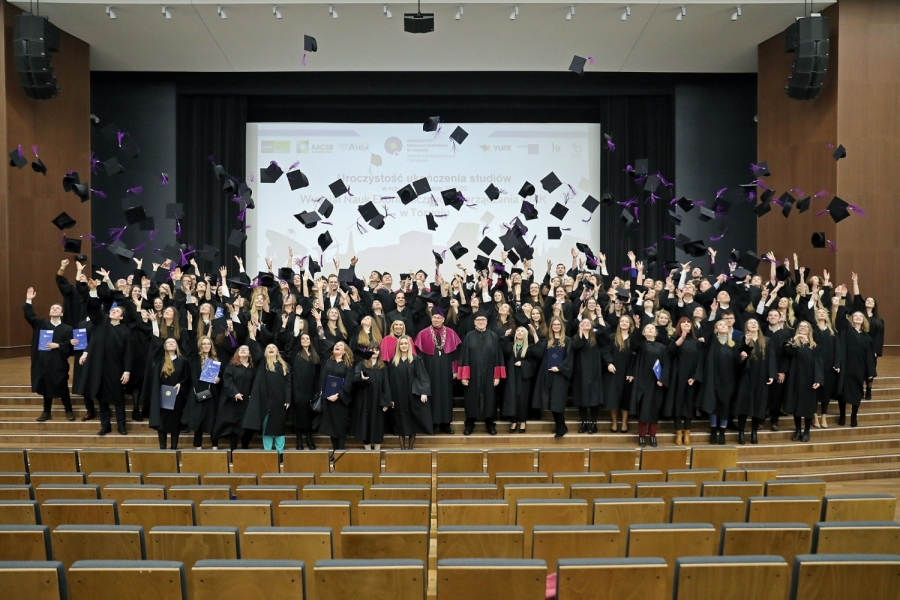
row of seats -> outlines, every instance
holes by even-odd
[[[556,472],[611,471],[642,469],[666,471],[685,468],[722,470],[737,467],[737,448],[729,446],[702,447],[646,448],[637,452],[632,448],[613,448],[530,450],[501,450],[337,451],[332,466],[336,472],[399,473],[432,473],[434,464],[437,473],[480,473],[485,471],[485,457],[489,476],[502,472],[534,472],[537,457],[537,471],[551,475]],[[83,450],[0,450],[0,472],[154,472],[225,473],[229,472],[266,474],[280,471],[277,452],[261,450],[203,450],[197,451],[92,449]],[[284,471],[321,473],[329,471],[329,451],[286,451],[283,455]]]
[[[304,561],[278,560],[202,560],[189,567],[177,561],[78,561],[66,572],[60,562],[0,562],[0,583],[8,600],[118,600],[125,598],[164,600],[219,600],[224,597],[262,597],[329,600],[363,597],[369,600],[425,600],[429,584],[423,561],[408,560],[320,560],[310,569]],[[557,600],[591,600],[599,598],[640,598],[644,600],[717,600],[721,598],[752,598],[759,600],[844,600],[849,597],[870,600],[895,600],[900,572],[900,555],[826,555],[797,555],[791,568],[783,558],[770,556],[721,557],[680,557],[674,564],[671,578],[666,561],[660,558],[562,560],[557,567],[555,592]],[[446,559],[437,562],[436,599],[507,600],[543,600],[546,596],[546,564],[541,560],[488,560]]]

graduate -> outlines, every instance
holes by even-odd
[[[673,418],[675,430],[675,445],[690,446],[692,422],[697,406],[697,401],[703,378],[705,352],[702,344],[697,338],[697,329],[693,325],[690,318],[684,316],[679,319],[675,329],[675,336],[668,346],[670,367],[666,399],[662,412],[664,416]]]
[[[290,415],[296,437],[296,450],[304,449],[303,440],[304,436],[309,450],[315,450],[316,446],[312,437],[312,432],[315,428],[314,421],[319,415],[312,415],[311,404],[317,393],[318,378],[320,363],[319,356],[309,333],[301,333],[300,338],[300,346],[291,363],[292,399],[291,411]]]
[[[818,402],[816,390],[824,383],[824,372],[821,355],[818,350],[812,333],[812,326],[806,321],[798,321],[793,339],[785,345],[784,352],[791,360],[785,384],[785,400],[784,407],[787,412],[793,415],[795,430],[791,440],[806,442],[810,441],[810,430]],[[801,416],[803,420],[803,427],[801,431]]]
[[[603,403],[603,371],[602,354],[598,338],[602,340],[606,330],[605,324],[601,317],[596,323],[588,317],[579,322],[577,333],[571,341],[571,351],[573,355],[573,388],[572,397],[574,406],[578,407],[581,423],[578,432],[592,434],[597,432],[596,422],[599,415],[599,410]],[[597,307],[597,316],[602,315]]]
[[[838,343],[839,338],[834,328],[829,310],[821,306],[815,310],[815,320],[813,326],[813,338],[822,360],[824,372],[823,384],[816,390],[818,399],[817,412],[813,417],[813,427],[820,428],[827,428],[827,412],[831,400],[837,397],[837,385],[841,358],[838,354],[840,347]]]
[[[402,337],[407,335],[407,330],[405,322],[401,320],[396,320],[391,322],[390,333],[381,340],[380,347],[380,355],[383,361],[392,361],[398,340]],[[415,347],[413,351],[415,354]]]
[[[700,408],[709,415],[710,429],[710,444],[725,445],[725,428],[732,409],[737,380],[738,366],[742,360],[746,360],[747,355],[730,337],[728,324],[721,320],[715,324],[712,338],[707,343],[707,352],[705,366],[703,391]]]
[[[323,410],[318,432],[331,438],[333,450],[343,450],[347,434],[349,413],[352,400],[352,395],[354,371],[353,366],[354,362],[352,354],[343,342],[337,342],[331,348],[330,353],[321,365],[317,390],[321,391]]]
[[[73,328],[62,322],[63,308],[61,304],[53,303],[49,310],[49,319],[41,319],[36,316],[32,303],[37,294],[31,286],[26,293],[26,301],[23,311],[26,319],[33,330],[31,349],[31,378],[32,392],[43,395],[43,411],[36,421],[43,422],[51,419],[52,399],[58,396],[61,400],[68,421],[75,421],[68,385],[69,368],[68,358],[72,352]]]
[[[193,445],[195,449],[202,449],[202,436],[205,431],[210,434],[212,449],[218,449],[218,437],[213,435],[221,389],[219,385],[221,379],[220,375],[221,365],[216,367],[215,363],[219,362],[215,346],[211,338],[203,335],[196,343],[189,343],[188,346],[191,350],[186,357],[190,365],[192,385],[188,393],[188,397],[185,411],[189,429],[194,432]],[[187,334],[189,341],[194,337],[194,332],[191,328],[193,317],[188,313],[188,329]],[[200,380],[205,371],[216,372],[211,381]],[[204,391],[211,394],[210,398],[200,399],[205,396]]]
[[[885,336],[885,326],[884,319],[880,316],[876,299],[870,296],[864,299],[860,294],[857,275],[854,271],[851,275],[853,290],[853,305],[852,310],[862,312],[868,327],[867,333],[871,340],[875,356],[874,367],[877,371],[877,359],[882,356]],[[865,392],[864,399],[871,401],[872,379],[867,379],[865,383]],[[842,290],[846,294],[846,286],[842,286]]]
[[[229,446],[232,451],[237,449],[239,439],[242,449],[248,449],[254,432],[243,428],[243,420],[251,394],[256,373],[249,346],[241,345],[234,354],[229,364],[225,365],[222,377],[223,383],[218,401],[218,407],[216,415],[216,422],[212,437],[219,439],[227,436],[229,440]]]
[[[458,377],[465,388],[464,395],[466,417],[464,427],[464,436],[473,433],[476,420],[484,419],[489,435],[496,435],[495,419],[497,411],[495,389],[506,376],[502,350],[498,336],[492,331],[487,330],[487,316],[480,312],[474,319],[474,331],[469,332],[463,340],[459,363]]]
[[[456,377],[458,350],[462,342],[455,331],[445,326],[445,316],[443,310],[436,306],[432,308],[431,325],[419,332],[415,339],[415,345],[426,369],[430,385],[429,402],[432,415],[433,430],[439,430],[443,433],[453,434],[451,426],[452,416],[453,382]]]
[[[152,366],[144,381],[143,397],[150,399],[150,411],[149,428],[157,430],[160,449],[166,449],[168,435],[170,437],[169,448],[174,450],[178,448],[179,437],[181,428],[181,418],[186,401],[187,389],[190,384],[190,369],[186,360],[182,357],[178,343],[173,337],[160,342],[158,337],[151,345],[151,356]],[[162,405],[171,401],[169,394],[175,395],[175,399],[171,409]],[[151,317],[152,322],[155,317]]]
[[[670,371],[667,345],[657,341],[658,331],[654,323],[647,323],[641,329],[642,340],[636,334],[632,334],[631,345],[635,352],[635,357],[628,375],[632,378],[632,399],[629,412],[638,416],[639,446],[644,447],[649,442],[650,446],[656,447],[658,442],[656,436],[659,418],[666,396],[666,387]]]
[[[394,410],[394,422],[397,433],[400,437],[400,448],[413,450],[416,436],[420,433],[433,434],[432,410],[428,405],[432,391],[429,376],[423,360],[412,352],[413,341],[405,335],[398,340],[395,354],[387,369],[389,390]]]
[[[779,431],[778,421],[781,414],[787,365],[789,361],[784,352],[784,346],[792,337],[793,331],[785,326],[785,315],[777,309],[770,309],[767,314],[767,325],[764,329],[764,334],[767,338],[775,357],[777,372],[777,377],[768,389],[768,411],[770,418],[771,431]]]
[[[118,433],[126,436],[125,385],[129,382],[132,357],[131,330],[123,324],[124,308],[114,304],[106,315],[89,308],[94,324],[92,335],[89,341],[87,350],[78,361],[88,369],[83,388],[79,391],[99,402],[101,427],[97,435],[103,436],[111,431],[110,412],[110,405],[114,406]]]
[[[533,391],[532,383],[538,359],[535,349],[540,349],[538,336],[534,334],[530,344],[528,330],[524,327],[517,327],[511,344],[505,348],[507,377],[500,417],[509,418],[511,422],[510,433],[522,433],[526,431],[528,414],[532,399]]]
[[[573,365],[573,358],[570,341],[566,336],[564,322],[559,316],[552,316],[549,321],[549,336],[546,341],[541,343],[543,351],[542,359],[535,376],[536,380],[532,403],[532,408],[551,411],[555,422],[554,438],[562,438],[568,431],[564,416],[565,407],[567,402],[569,382],[572,375]]]
[[[738,444],[746,444],[745,434],[747,418],[751,418],[751,444],[758,444],[758,431],[764,422],[768,403],[768,393],[778,374],[776,355],[771,343],[762,333],[759,321],[755,318],[748,318],[745,322],[745,329],[742,347],[749,348],[748,356],[739,370],[739,376],[733,411],[738,417]]]
[[[628,433],[628,426],[627,422],[631,401],[631,380],[627,377],[633,354],[631,343],[631,335],[634,330],[634,322],[630,315],[623,315],[617,318],[615,330],[607,334],[607,340],[602,349],[602,355],[603,363],[607,365],[604,375],[604,405],[611,413],[611,426],[610,431],[614,433],[619,432]]]
[[[292,393],[290,368],[279,353],[278,347],[273,343],[268,343],[263,350],[256,338],[261,326],[251,323],[249,330],[250,337],[248,343],[257,371],[248,405],[243,420],[243,428],[261,432],[264,450],[276,449],[280,458],[284,451],[287,414],[291,403]]]
[[[354,367],[351,408],[350,413],[350,435],[363,442],[364,450],[380,450],[384,435],[384,413],[392,404],[391,388],[388,383],[388,373],[384,363],[380,358],[380,349],[374,348],[360,348],[356,353],[356,357],[360,359]],[[401,436],[401,450],[403,444]]]
[[[840,371],[837,385],[838,389],[839,425],[844,426],[846,422],[846,405],[851,405],[851,427],[858,427],[858,413],[864,393],[864,385],[875,377],[875,351],[872,339],[868,334],[868,321],[863,311],[854,311],[848,318],[846,308],[839,305],[841,299],[847,292],[842,287],[842,297],[835,296],[833,302],[837,308],[837,316],[835,320],[839,334],[839,347],[838,354],[841,358],[839,365]]]

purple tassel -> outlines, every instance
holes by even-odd
[[[637,221],[639,221],[639,207],[634,205],[633,210],[636,222]]]
[[[583,219],[582,222],[584,223],[588,223],[592,219],[593,213],[586,219]]]
[[[320,255],[319,266],[323,268],[324,268],[324,262],[325,264],[324,257],[324,253],[323,253],[321,254]]]
[[[823,189],[824,190],[822,190],[813,196],[813,198],[817,198],[828,195],[828,191]]]
[[[305,67],[307,66],[306,61],[306,55],[305,52],[302,56],[302,58],[301,62],[303,67]]]
[[[478,206],[478,204],[474,202],[468,202],[464,205],[469,208],[476,209]]]
[[[595,62],[592,56],[588,56],[587,59],[589,63],[589,64],[594,65],[595,63]]]
[[[307,258],[307,256],[306,256],[299,258],[295,259],[294,264],[301,270],[305,269],[304,268],[304,264]]]
[[[705,201],[701,200],[699,201],[693,201],[693,205],[696,206],[703,206],[707,203]]]
[[[104,192],[99,190],[91,189],[90,191],[99,198],[105,199],[107,196]]]
[[[563,194],[564,204],[565,202],[566,206],[573,196],[569,193],[567,192]]]
[[[124,138],[129,134],[126,132],[124,132],[120,130],[116,132],[118,133],[117,134],[118,145],[121,149]]]
[[[176,228],[173,234],[177,237],[176,238],[180,236],[182,231],[182,228],[179,220],[177,218],[176,220]]]
[[[770,257],[765,256],[760,258],[762,259],[760,260],[776,264],[777,264],[777,260],[769,258]]]
[[[133,252],[138,252],[142,250],[146,247],[146,243],[141,243],[143,244],[139,244],[137,247],[133,248],[132,249]]]
[[[498,189],[499,193],[502,195],[507,193],[505,189]]]
[[[661,184],[667,187],[672,187],[675,185],[671,182],[668,182],[661,173],[662,172],[657,172],[656,175],[658,178]]]
[[[538,235],[534,235],[531,241],[530,241],[528,245],[531,246],[533,246],[536,240],[537,236]]]
[[[18,145],[17,151],[20,158],[24,158],[24,155],[23,150],[21,145]]]
[[[320,221],[321,224],[331,226],[333,225],[333,223],[329,221]]]
[[[750,165],[751,171],[755,174],[756,174],[765,170],[765,168],[760,166],[756,164],[752,164]]]
[[[627,173],[633,173],[634,171],[633,166],[631,165],[626,165],[625,169],[623,170]]]
[[[566,184],[571,194],[572,199],[573,198],[577,196],[577,192],[572,185],[567,183],[568,184]]]
[[[395,217],[395,215],[389,212],[388,208],[386,204],[383,204],[384,213],[384,217],[386,218],[391,217]]]
[[[181,261],[180,262],[181,266],[185,266],[189,264],[187,257],[184,252],[180,252],[181,257]]]
[[[168,185],[169,182],[168,177],[166,173],[161,173],[160,181],[160,185]]]
[[[139,195],[141,194],[143,190],[142,186],[135,186],[137,187],[128,188],[125,193],[130,193],[135,195]]]
[[[63,234],[59,242],[60,246],[65,246],[66,238],[65,234],[64,236]]]
[[[436,218],[446,218],[448,217],[448,213],[444,212],[446,213],[437,213],[433,216]]]
[[[834,144],[830,143],[827,144],[828,149],[833,150],[835,148]]]
[[[382,196],[381,195],[380,200],[384,201],[385,200],[392,200],[396,197],[394,196],[388,195],[386,196]],[[433,195],[432,193],[432,197],[433,199]],[[324,197],[321,199],[325,199]]]
[[[32,145],[32,150],[35,157],[39,157],[38,154],[38,148],[36,145]]]
[[[662,237],[666,240],[670,240],[674,241],[675,239],[675,238],[669,235],[664,233]]]
[[[359,233],[361,234],[365,234],[369,231],[368,230],[364,225],[360,223],[360,219],[358,218],[356,222],[356,226]]]
[[[720,198],[727,190],[727,187],[719,190],[716,194],[716,199]]]
[[[255,278],[251,284],[250,287],[250,289],[255,289],[260,286],[260,282],[259,278]]]
[[[149,231],[148,239],[152,241],[155,238],[156,232],[155,228],[154,230]]]
[[[288,169],[288,171],[292,171],[293,170],[299,165],[300,161],[295,161]]]
[[[245,203],[242,209],[239,213],[238,217],[237,217],[239,221],[243,222],[244,221],[246,217],[247,206]]]
[[[485,225],[482,229],[481,234],[482,238],[488,230],[489,229],[489,225]]]
[[[826,240],[829,250],[833,252],[837,252],[837,248],[836,244],[832,241],[830,240]]]
[[[238,345],[235,339],[231,333],[229,333],[231,332],[227,333],[227,337],[229,338],[231,347],[234,348]]]
[[[95,240],[95,236],[91,234],[84,234],[78,237],[85,239],[89,239],[93,241]]]
[[[250,183],[254,183],[256,179],[254,174],[251,174],[248,179],[248,180]]]
[[[768,187],[761,179],[757,179],[755,182],[757,186],[762,188],[766,190],[772,189]]]
[[[648,252],[658,247],[658,244],[656,243],[655,242],[652,246],[645,248],[644,249],[645,252]]]
[[[243,225],[245,226],[240,227],[240,229],[243,233],[244,232],[248,229],[252,227],[248,225]]]
[[[793,192],[797,192],[797,196],[801,198],[805,196],[805,194],[802,189],[796,188],[792,188],[788,191]]]
[[[347,187],[347,192],[348,196],[352,197],[355,196],[351,193],[350,188],[350,186]]]
[[[652,204],[653,204],[657,203],[655,202],[660,199],[660,197],[654,193],[651,193],[648,199]]]
[[[128,226],[121,228],[113,228],[109,230],[109,234],[112,238],[113,243],[119,241],[123,235],[127,227]]]
[[[212,154],[210,155],[208,155],[207,160],[212,163],[215,164],[216,160],[214,155]]]
[[[753,202],[755,202],[756,196],[755,192],[750,192],[748,195],[748,201]]]
[[[587,265],[591,268],[596,268],[597,264],[598,264],[596,260],[592,257],[587,255],[586,260]]]
[[[99,174],[99,166],[100,162],[98,157],[92,151],[89,157],[90,171],[94,174]]]
[[[612,140],[608,140],[606,141],[607,149],[610,151],[615,151],[616,146],[614,142]]]
[[[848,209],[853,211],[860,215],[861,216],[865,216],[867,215],[866,211],[865,211],[856,205],[852,204],[848,205]]]
[[[640,176],[635,178],[635,183],[639,184],[643,184],[646,181],[647,177],[646,175],[642,175]]]
[[[724,237],[726,232],[727,232],[727,228],[723,231],[721,235],[717,236],[712,236],[709,238],[711,242],[717,242],[721,241]]]
[[[439,204],[436,199],[433,193],[430,196],[430,204],[434,206],[439,206]]]
[[[829,212],[828,209],[824,209],[824,210],[818,212],[813,216],[818,217]]]

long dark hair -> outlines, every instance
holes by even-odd
[[[697,339],[695,326],[693,320],[688,318],[689,317],[682,316],[678,321],[675,328],[675,337],[680,337],[682,329],[681,330],[682,323],[688,323],[690,326],[690,338]]]

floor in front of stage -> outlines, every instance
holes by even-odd
[[[838,427],[836,402],[830,408],[827,429],[813,429],[811,442],[805,443],[790,442],[792,431],[790,416],[781,420],[781,431],[760,430],[760,444],[739,446],[738,467],[775,467],[781,477],[818,478],[828,481],[828,493],[890,493],[900,497],[900,357],[883,357],[879,362],[872,400],[862,402],[858,428]],[[73,397],[77,419],[69,423],[58,401],[54,403],[51,420],[43,424],[35,421],[41,410],[41,398],[30,391],[30,363],[28,358],[0,360],[0,448],[83,448],[100,447],[151,448],[156,446],[156,433],[148,428],[147,422],[131,422],[129,409],[128,437],[113,434],[97,437],[98,421],[80,422],[84,410],[79,397]],[[553,418],[546,412],[541,421],[530,421],[526,434],[508,433],[508,424],[498,421],[498,435],[490,437],[480,424],[471,436],[462,436],[462,408],[454,408],[454,435],[419,436],[416,449],[561,449],[609,447],[637,447],[636,423],[632,421],[628,434],[611,433],[608,414],[601,415],[598,434],[576,434],[579,423],[576,409],[568,408],[566,416],[570,433],[561,439],[553,439]],[[660,447],[673,447],[674,438],[671,422],[662,422],[658,436]],[[708,445],[708,426],[702,422],[695,425],[691,441],[698,446]],[[399,448],[397,436],[387,436],[382,449]],[[737,432],[727,431],[727,443],[737,445]],[[329,447],[328,439],[322,437],[316,439],[321,448]],[[182,446],[189,447],[190,437],[182,435]],[[348,448],[358,447],[354,440],[348,440]]]

